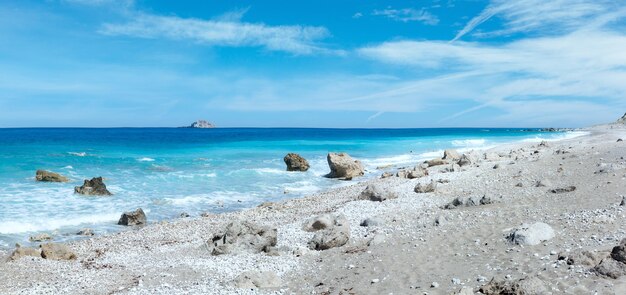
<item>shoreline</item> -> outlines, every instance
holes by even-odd
[[[571,158],[558,159],[554,152],[569,145],[579,163],[598,161],[590,151],[592,160],[582,159],[595,143],[590,140],[603,139],[596,144],[609,152],[616,151],[607,137],[626,137],[624,125],[612,129],[605,125],[586,128],[590,134],[548,143],[548,147],[534,148],[540,151],[537,156],[514,153],[519,159],[498,156],[497,160],[481,160],[478,167],[472,167],[460,172],[441,173],[436,165],[429,176],[416,179],[374,178],[296,199],[288,199],[240,211],[216,214],[198,218],[173,220],[117,233],[66,243],[79,257],[73,261],[51,261],[38,258],[25,258],[11,262],[4,262],[10,252],[0,250],[0,281],[18,283],[14,285],[0,283],[0,292],[9,294],[49,292],[102,294],[115,293],[143,294],[181,292],[219,294],[251,294],[272,292],[285,293],[337,292],[352,288],[359,294],[368,294],[368,288],[400,294],[410,291],[449,294],[464,286],[475,287],[486,282],[466,282],[466,278],[455,279],[459,270],[443,268],[451,276],[439,279],[435,289],[415,278],[406,277],[405,268],[415,267],[426,273],[438,273],[433,267],[406,266],[400,270],[388,265],[404,264],[395,257],[422,247],[435,251],[430,240],[443,242],[450,241],[440,236],[441,228],[481,226],[465,222],[482,214],[489,218],[498,215],[492,207],[518,202],[526,210],[535,210],[527,206],[536,192],[527,178],[525,187],[501,186],[503,195],[492,192],[494,186],[501,187],[497,180],[475,181],[491,174],[498,170],[517,175],[518,171],[541,171],[545,161],[570,162]],[[242,253],[231,255],[210,256],[205,242],[232,220],[246,220],[278,228],[277,249],[278,256]],[[347,245],[323,251],[310,250],[305,246],[313,234],[302,230],[302,225],[313,216],[330,212],[344,214],[350,225],[350,239]],[[283,282],[276,287],[254,291],[237,288],[231,283],[241,273],[258,267],[275,273]],[[455,197],[490,194],[495,205],[449,210],[440,209]],[[396,198],[382,202],[358,200],[358,196],[368,184],[376,183],[396,193]],[[412,188],[418,183],[427,184],[430,180],[445,179],[449,183],[441,183],[435,193],[415,194]],[[502,248],[516,248],[501,241],[500,232],[487,234],[493,228],[477,230],[487,236],[468,240],[470,245],[486,238]],[[513,143],[485,151],[495,153],[524,149],[530,152],[535,143]],[[555,183],[564,185],[579,176],[575,173],[556,176],[545,172]],[[358,226],[365,217],[381,218],[383,226],[371,227]],[[384,261],[378,268],[362,268],[360,264],[373,259]],[[453,261],[446,254],[432,260],[445,267]],[[523,212],[514,212],[512,219],[543,219],[537,216],[530,218]],[[433,222],[441,216],[449,219],[443,227],[433,226]],[[623,181],[616,174],[611,181],[624,187]],[[625,220],[621,217],[613,217],[613,226]],[[405,277],[391,278],[388,273],[402,273]],[[457,212],[468,219],[455,220]],[[327,269],[321,273],[311,273],[312,269]],[[48,286],[39,286],[38,281],[51,282]],[[39,270],[29,277],[25,270]],[[586,189],[584,182],[575,194]],[[606,247],[617,241],[607,239]],[[510,227],[519,225],[511,219]],[[467,249],[467,244],[454,249]],[[487,167],[499,164],[499,169]],[[406,282],[415,279],[411,287]],[[520,275],[512,272],[511,276],[516,278]],[[526,179],[524,172],[518,179]],[[469,237],[461,235],[458,240]],[[171,274],[164,277],[163,272]]]

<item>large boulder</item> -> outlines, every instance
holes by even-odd
[[[235,287],[245,289],[268,289],[279,288],[282,283],[280,278],[274,272],[270,271],[248,271],[239,275],[233,282]]]
[[[550,240],[555,236],[555,232],[550,225],[541,222],[537,222],[532,224],[523,224],[521,227],[513,229],[506,237],[510,242],[519,245],[537,245],[544,241]]]
[[[443,159],[448,160],[456,160],[460,159],[461,156],[460,155],[456,150],[452,149],[448,149],[444,151]]]
[[[346,153],[329,153],[327,156],[327,160],[331,171],[325,177],[332,178],[352,179],[352,178],[364,175],[364,168],[361,162],[357,160],[355,160]]]
[[[474,162],[471,156],[467,154],[462,154],[457,163],[461,167],[470,165]]]
[[[147,219],[145,214],[143,210],[139,208],[134,211],[124,212],[121,216],[118,222],[118,225],[130,226],[139,225],[144,225],[147,223]]]
[[[612,249],[611,256],[614,260],[624,263],[626,263],[626,238],[625,238],[621,240],[620,244]]]
[[[430,160],[429,160],[425,162],[428,166],[428,167],[444,165],[448,163],[446,160],[438,158]]]
[[[76,259],[76,254],[67,246],[63,244],[52,243],[49,243],[41,245],[41,257],[45,259],[56,260],[72,260]]]
[[[334,216],[333,223],[331,226],[321,230],[318,230],[308,244],[309,248],[313,250],[325,250],[345,245],[348,241],[350,236],[350,228],[348,220],[342,215],[338,216]]]
[[[323,214],[312,218],[305,223],[303,227],[304,230],[310,232],[314,232],[316,231],[325,229],[334,226],[336,217],[330,214]]]
[[[417,193],[428,193],[435,192],[438,183],[433,180],[431,180],[431,182],[427,184],[423,184],[419,183],[414,187],[414,192]]]
[[[600,275],[611,278],[616,279],[622,276],[626,275],[626,238],[621,241],[619,245],[615,246],[612,250],[609,256],[603,259],[598,265],[593,268],[593,270]]]
[[[213,248],[211,251],[212,255],[218,255],[234,253],[247,252],[249,253],[270,252],[277,243],[277,229],[264,226],[260,226],[247,221],[236,221],[228,224],[220,233],[214,234],[211,240],[209,241]]]
[[[299,155],[295,153],[289,153],[284,157],[284,161],[287,167],[287,171],[307,171],[310,167],[308,161]]]
[[[17,244],[15,249],[11,255],[10,254],[9,260],[17,260],[23,257],[37,257],[41,258],[41,249],[28,247],[22,247],[18,244]]]
[[[380,184],[369,184],[366,188],[360,195],[359,199],[364,200],[376,201],[381,202],[389,199],[393,199],[398,197],[394,193],[388,190],[383,188]]]
[[[113,194],[107,190],[106,186],[103,181],[102,177],[95,177],[90,180],[84,180],[84,184],[81,186],[75,186],[75,193],[85,195],[109,196]]]
[[[52,172],[43,170],[37,170],[36,173],[36,178],[35,176],[36,181],[47,182],[68,182],[69,180],[68,178],[57,173]]]

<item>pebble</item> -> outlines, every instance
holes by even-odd
[[[439,287],[439,283],[435,282],[432,282],[431,284],[431,288],[438,288]]]

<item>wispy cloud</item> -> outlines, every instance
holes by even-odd
[[[282,51],[297,54],[330,53],[338,53],[338,52],[326,49],[316,44],[319,40],[329,37],[331,33],[323,27],[293,25],[289,26],[272,26],[259,23],[248,23],[239,21],[246,10],[234,12],[211,20],[206,20],[191,18],[182,18],[174,16],[163,16],[140,13],[135,15],[131,21],[124,23],[106,23],[98,30],[102,34],[112,36],[126,36],[142,38],[164,38],[174,40],[189,40],[211,46],[229,46],[236,47],[240,46],[261,47],[275,51]]]
[[[380,16],[384,16],[390,19],[403,22],[417,21],[428,25],[435,25],[439,23],[438,17],[423,8],[418,10],[413,8],[396,9],[389,8],[381,10],[374,10],[371,15]]]
[[[467,34],[471,32],[477,27],[491,18],[495,16],[503,21],[503,28],[494,31],[482,32],[476,35],[483,36],[492,36],[503,35],[521,32],[535,32],[539,31],[550,34],[567,33],[582,27],[591,20],[614,9],[620,9],[619,1],[601,0],[554,0],[550,1],[538,0],[522,0],[518,1],[500,0],[492,0],[488,6],[477,16],[470,20],[461,31],[459,31],[452,41],[456,41]]]

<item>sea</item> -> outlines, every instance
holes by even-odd
[[[416,129],[326,129],[304,128],[225,128],[203,129],[175,128],[0,128],[0,248],[10,248],[16,243],[28,245],[30,236],[39,233],[50,233],[57,242],[80,238],[75,233],[87,226],[100,235],[127,229],[116,224],[122,212],[143,208],[150,223],[177,218],[184,212],[195,218],[204,212],[219,213],[254,207],[263,202],[301,197],[332,188],[348,185],[354,182],[324,178],[329,171],[326,159],[327,152],[345,152],[362,161],[368,172],[362,179],[380,176],[383,171],[378,167],[392,167],[413,166],[425,160],[441,156],[444,149],[452,148],[462,151],[474,149],[482,150],[508,143],[549,141],[579,136],[581,131],[557,132],[542,132],[536,129],[460,128]],[[105,197],[74,195],[74,187],[81,185],[84,180],[101,175],[113,195]],[[310,161],[311,168],[306,172],[287,172],[283,157],[290,152],[298,153]],[[72,179],[67,183],[44,183],[35,181],[35,173],[39,168],[59,173]]]

